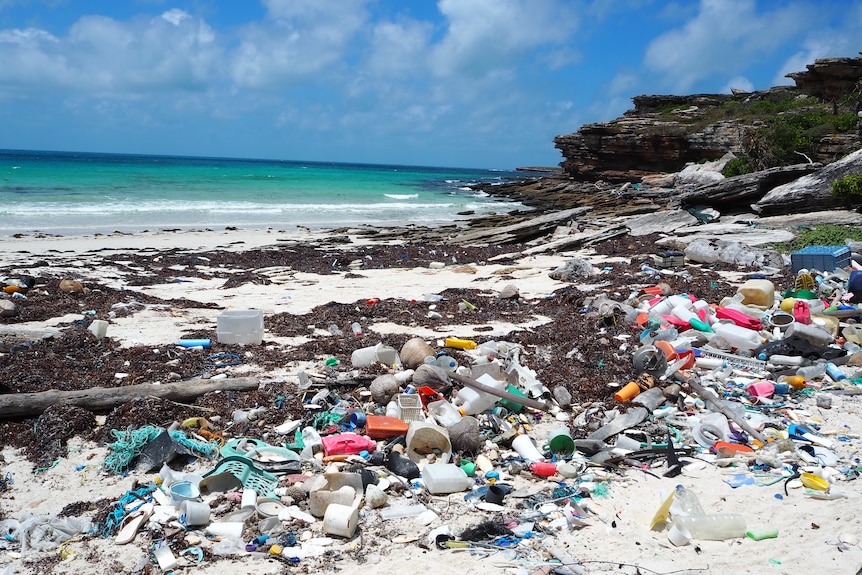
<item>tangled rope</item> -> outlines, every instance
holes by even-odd
[[[142,505],[152,500],[152,493],[156,488],[155,484],[134,490],[128,491],[116,502],[112,511],[108,513],[100,535],[104,538],[111,537],[117,532],[125,516],[129,513],[133,512]],[[141,502],[136,506],[127,510],[126,506],[136,500]]]
[[[136,429],[131,429],[124,431],[110,430],[116,441],[107,446],[112,452],[105,458],[104,467],[115,474],[122,474],[128,467],[131,461],[140,454],[148,443],[164,432],[164,429],[154,426],[147,426]],[[198,453],[208,458],[215,456],[219,449],[217,442],[201,442],[189,438],[180,430],[169,432],[171,440],[193,452]]]

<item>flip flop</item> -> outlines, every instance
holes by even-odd
[[[127,515],[122,521],[118,532],[115,539],[115,543],[120,544],[127,544],[134,540],[137,533],[153,513],[154,507],[153,503],[144,503],[143,505]]]

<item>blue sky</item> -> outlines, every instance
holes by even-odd
[[[575,131],[583,124],[611,119],[629,109],[634,95],[729,92],[730,87],[752,90],[793,82],[783,76],[821,57],[858,56],[862,46],[862,0],[703,0],[697,1],[613,0],[0,0],[0,148],[192,155],[492,168],[557,164],[563,159],[553,145],[554,136]]]

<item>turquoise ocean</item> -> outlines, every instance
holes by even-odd
[[[146,155],[0,150],[0,235],[39,232],[62,235],[101,233],[225,228],[293,230],[298,226],[329,228],[349,226],[441,225],[467,219],[458,212],[472,212],[476,216],[524,208],[521,204],[470,189],[478,183],[502,183],[525,178],[525,172],[473,169]]]

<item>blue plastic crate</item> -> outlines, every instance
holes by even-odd
[[[794,273],[798,273],[801,269],[814,270],[824,272],[828,272],[849,266],[851,259],[851,249],[847,246],[809,246],[791,254],[791,264]]]

